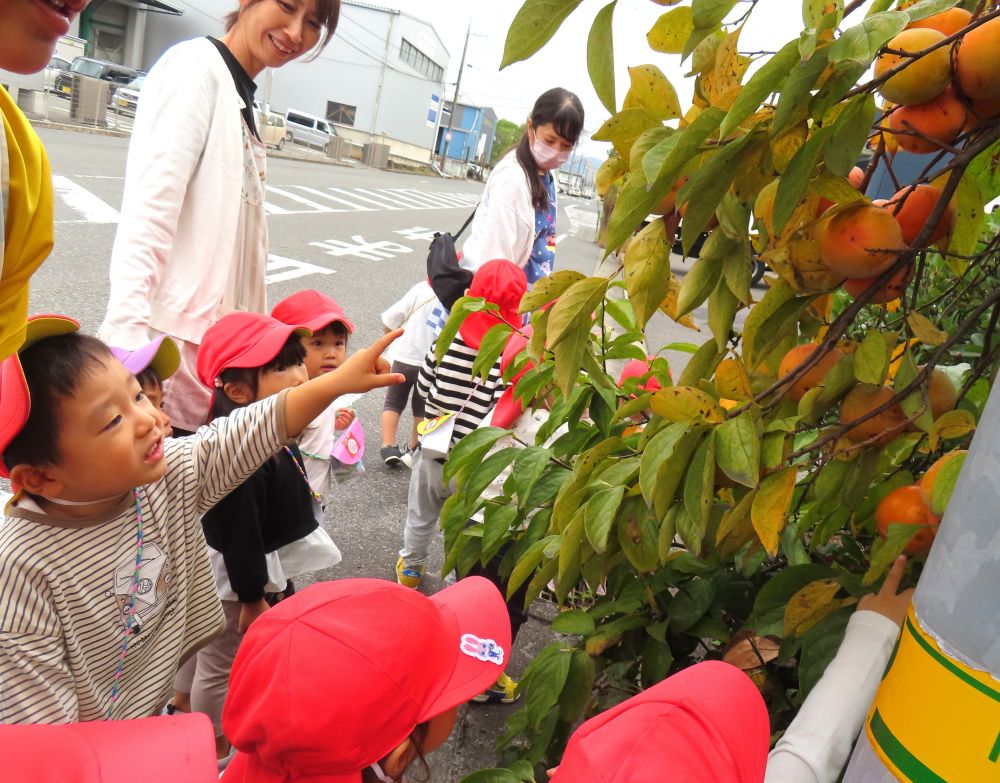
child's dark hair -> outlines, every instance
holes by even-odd
[[[107,368],[114,358],[108,347],[95,337],[76,332],[47,338],[20,352],[20,359],[30,396],[30,411],[25,425],[9,444],[2,456],[8,469],[20,464],[39,465],[53,465],[59,463],[60,402],[73,397],[84,380],[99,368]]]
[[[135,376],[142,389],[153,388],[151,389],[162,390],[162,382],[157,373],[152,368],[152,366],[148,366]]]
[[[552,88],[538,97],[530,115],[532,125],[535,129],[547,124],[552,124],[557,134],[575,145],[583,131],[584,117],[584,110],[580,99],[573,93],[563,88]],[[531,143],[527,129],[516,146],[516,157],[527,177],[532,196],[532,203],[536,209],[547,209],[549,205],[547,189],[538,173],[538,165],[531,152]]]
[[[323,25],[324,29],[323,35],[315,49],[308,59],[312,60],[324,49],[335,32],[338,24],[341,4],[340,0],[316,0],[316,6],[317,16]],[[236,24],[241,13],[241,8],[226,15],[223,20],[226,32],[230,31]],[[262,0],[251,0],[247,7],[255,4]]]
[[[257,368],[228,368],[222,371],[219,377],[220,384],[241,382],[247,384],[254,396],[257,394],[259,373],[267,371],[280,371],[304,362],[306,351],[297,334],[292,334],[275,357],[269,363]],[[216,387],[213,394],[207,422],[223,416],[227,416],[235,410],[243,406],[230,398],[221,387]]]
[[[341,337],[345,340],[345,344],[350,338],[350,332],[345,324],[341,321],[333,321],[326,326],[314,332],[312,336],[319,336],[325,334],[330,334],[335,337]]]

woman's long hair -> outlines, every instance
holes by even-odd
[[[543,93],[536,101],[530,116],[532,126],[537,129],[543,125],[552,124],[559,135],[575,145],[583,129],[584,117],[584,110],[581,102],[575,94],[563,88],[553,88]],[[538,169],[538,165],[532,153],[528,130],[527,129],[516,146],[516,157],[527,178],[534,208],[543,210],[549,208],[548,193]]]

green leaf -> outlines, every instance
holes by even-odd
[[[671,189],[672,182],[658,180],[651,188],[647,187],[647,180],[642,170],[635,170],[628,175],[617,197],[609,223],[606,241],[605,257],[618,250],[625,241],[631,237],[654,208]],[[664,140],[668,142],[675,138],[679,138],[679,134]]]
[[[978,181],[982,201],[987,203],[992,201],[1000,195],[1000,140],[975,157],[966,171]]]
[[[559,297],[574,284],[587,278],[583,274],[574,270],[558,270],[551,275],[544,277],[537,281],[529,292],[524,295],[519,312],[524,313],[537,309]]]
[[[912,539],[920,530],[926,527],[922,525],[894,523],[889,525],[886,539],[882,541],[873,555],[869,568],[862,581],[862,585],[871,585],[886,573],[892,564],[903,552]]]
[[[626,490],[626,486],[617,486],[598,492],[590,498],[583,510],[584,524],[585,533],[591,545],[597,553],[604,553],[607,549],[608,537]]]
[[[885,382],[891,357],[882,334],[879,330],[873,329],[866,334],[864,339],[855,354],[854,371],[855,378],[861,383],[865,383],[880,386]]]
[[[959,4],[959,0],[923,0],[906,8],[905,12],[910,22],[922,20],[941,12],[952,8]]]
[[[686,475],[689,464],[695,451],[701,442],[703,433],[703,427],[695,427],[684,435],[675,445],[671,452],[660,465],[656,474],[656,483],[653,493],[653,507],[657,516],[663,519],[667,518],[678,489]],[[670,539],[674,538],[671,532]]]
[[[806,26],[815,30],[835,29],[840,23],[844,13],[844,0],[836,0],[832,3],[834,7],[832,11],[827,10],[831,4],[831,0],[803,0],[803,20]]]
[[[730,289],[725,280],[720,280],[709,298],[708,307],[708,316],[709,326],[715,338],[720,352],[725,350],[734,324],[735,316],[741,305],[740,301]]]
[[[703,304],[719,282],[722,271],[722,266],[717,260],[706,257],[699,257],[688,272],[682,279],[678,296],[677,309],[678,317],[688,314]]]
[[[941,467],[932,487],[931,509],[934,514],[939,515],[944,514],[951,497],[965,460],[965,455],[961,454],[949,460]]]
[[[795,292],[785,280],[780,280],[770,287],[759,302],[751,308],[744,323],[743,334],[744,364],[749,368],[755,367],[759,359],[754,350],[754,345],[763,341],[758,339],[765,322],[772,316],[787,302],[795,298]]]
[[[774,203],[772,221],[775,234],[780,234],[791,216],[805,196],[819,160],[830,137],[829,129],[823,128],[814,132],[803,147],[793,157],[779,181]]]
[[[669,628],[676,633],[682,633],[690,628],[705,615],[714,600],[716,591],[714,583],[709,580],[696,577],[680,587],[678,592],[668,608]]]
[[[771,130],[772,136],[776,137],[789,126],[800,119],[806,111],[808,96],[828,62],[829,46],[817,49],[809,59],[799,63],[792,68],[781,85],[780,95]]]
[[[696,451],[686,474],[683,497],[685,509],[699,532],[696,540],[684,539],[688,547],[696,556],[700,555],[705,531],[707,527],[709,512],[714,495],[715,455],[715,438],[710,436],[704,439]]]
[[[587,54],[588,71],[596,93],[604,106],[610,114],[614,114],[616,110],[612,21],[617,0],[613,0],[596,15],[588,37]]]
[[[846,176],[858,160],[870,132],[876,112],[875,98],[870,94],[862,94],[852,99],[837,117],[832,127],[830,141],[825,147],[824,154],[827,167],[834,175]]]
[[[631,565],[640,573],[651,573],[659,567],[658,544],[658,526],[642,496],[629,497],[620,507],[617,518],[617,529],[619,545]]]
[[[933,418],[928,401],[924,393],[919,389],[900,401],[900,406],[907,417],[916,417],[913,422],[914,426],[928,433],[933,425]],[[911,351],[907,349],[903,355],[892,387],[897,391],[906,387],[917,375],[918,369]]]
[[[658,52],[670,54],[681,54],[693,30],[692,12],[690,7],[682,6],[667,12],[661,15],[647,34],[647,41],[651,49]]]
[[[834,576],[837,572],[830,566],[815,564],[807,564],[789,567],[777,573],[761,588],[756,597],[750,619],[752,628],[760,634],[772,633],[766,626],[776,615],[780,628],[783,623],[784,609],[791,597],[803,587],[814,581]]]
[[[725,112],[717,107],[710,107],[702,112],[681,132],[672,137],[676,139],[660,167],[657,177],[657,183],[663,182],[665,186],[660,197],[668,192],[680,175],[684,166],[694,158],[707,138],[718,130],[719,125],[725,116]]]
[[[528,714],[530,723],[537,725],[556,705],[569,673],[570,655],[562,649],[562,645],[557,642],[543,649],[528,666],[522,678],[522,686],[525,692],[525,709]]]
[[[500,323],[490,328],[483,338],[472,367],[472,374],[485,382],[494,366],[498,361],[510,337],[513,333],[513,328],[505,323]]]
[[[672,240],[666,236],[664,221],[660,218],[648,224],[629,244],[624,257],[624,279],[638,327],[642,330],[668,294],[671,276],[670,257]]]
[[[974,253],[983,230],[985,218],[984,205],[985,203],[978,178],[967,171],[959,183],[956,194],[957,203],[955,224],[952,230],[948,245],[949,252],[961,255],[970,255]]]
[[[571,653],[570,667],[559,702],[559,711],[561,720],[567,725],[572,725],[583,715],[586,708],[591,699],[596,672],[596,661],[584,650],[576,650]],[[535,778],[532,770],[528,764],[524,780],[533,783]]]
[[[751,354],[755,357],[764,356],[762,352],[765,344],[773,345],[788,336],[795,334],[798,321],[804,311],[815,298],[815,296],[792,297],[780,305],[773,314],[767,316],[759,330],[754,333]],[[746,364],[750,367],[755,366],[748,360]],[[744,345],[746,348],[746,336],[744,332]]]
[[[501,70],[511,64],[529,58],[542,48],[552,37],[564,21],[580,4],[582,0],[525,0],[512,22],[507,34],[502,60],[500,66]]]
[[[736,0],[692,0],[692,19],[694,27],[704,29],[714,27],[722,22],[736,4]]]
[[[553,541],[558,540],[558,536],[548,536],[532,545],[517,561],[508,580],[506,599],[509,600],[536,569],[542,560],[544,551]]]
[[[551,310],[548,322],[548,334],[549,346],[555,352],[556,385],[567,395],[581,365],[584,352],[588,350],[594,313],[606,293],[608,282],[606,278],[595,277],[582,280],[572,285],[558,300]]]
[[[755,487],[759,480],[760,449],[762,436],[759,415],[755,416],[752,409],[747,409],[737,416],[719,425],[715,434],[716,446],[716,457],[719,467],[729,478],[738,483],[751,488]]]
[[[776,90],[778,86],[787,76],[790,70],[799,60],[798,41],[791,41],[785,45],[762,66],[748,81],[720,125],[720,135],[725,138],[745,119],[753,114],[768,95]]]
[[[484,521],[481,557],[485,565],[496,555],[506,540],[512,524],[518,516],[518,509],[514,506],[488,506],[484,516]]]
[[[443,359],[444,355],[458,333],[460,326],[469,313],[485,309],[485,299],[463,296],[458,299],[452,307],[449,317],[435,341],[434,345],[436,362],[440,364]]]
[[[909,21],[907,13],[899,11],[890,11],[875,14],[867,18],[859,25],[845,30],[830,49],[830,61],[836,63],[846,60],[850,60],[866,66],[874,60],[880,48],[905,28]]]
[[[463,778],[460,783],[522,783],[523,779],[510,770],[501,768],[489,768],[477,771]]]
[[[552,628],[555,632],[568,635],[589,635],[595,631],[595,623],[593,618],[586,612],[582,610],[572,610],[560,613],[552,620]]]
[[[687,206],[682,224],[683,251],[687,254],[714,214],[722,199],[735,177],[738,163],[744,150],[754,138],[754,134],[748,133],[725,146],[722,150],[711,157],[694,172],[678,194],[678,203],[686,202]]]
[[[703,379],[711,377],[714,372],[720,358],[720,354],[715,339],[710,339],[697,348],[686,366],[677,382],[678,386],[695,386]]]
[[[443,470],[443,476],[445,483],[449,482],[460,473],[468,469],[477,467],[496,442],[508,432],[500,428],[489,427],[475,430],[459,440],[449,453],[448,458]]]

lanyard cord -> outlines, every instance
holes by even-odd
[[[299,463],[290,447],[286,446],[285,445],[284,450],[287,454],[295,466],[308,487],[310,496],[315,500],[321,504],[323,499],[321,495],[313,490],[308,477],[303,466]]]

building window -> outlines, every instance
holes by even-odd
[[[444,73],[444,69],[405,39],[402,39],[400,50],[400,59],[414,69],[433,81],[439,83],[443,80]]]
[[[356,106],[349,105],[331,101],[327,101],[326,118],[332,122],[350,126],[354,126],[356,115]]]

